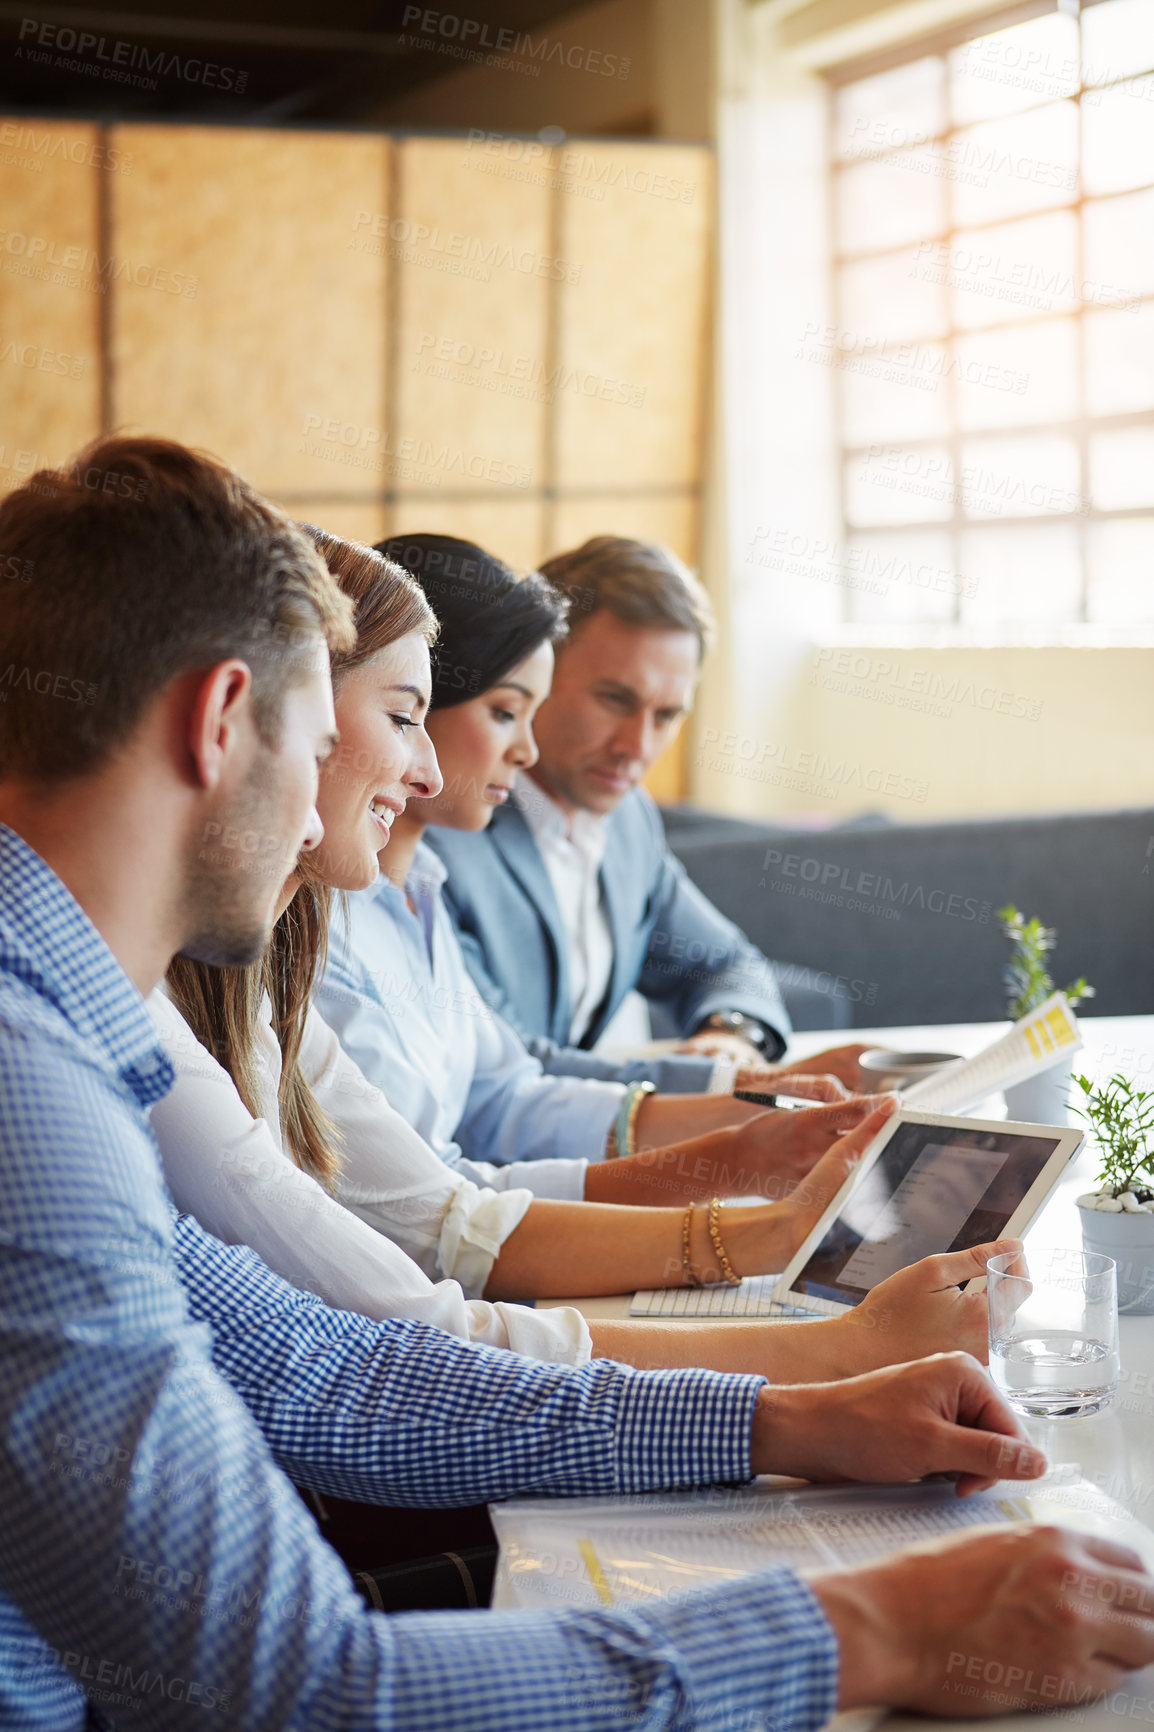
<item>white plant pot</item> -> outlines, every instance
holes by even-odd
[[[1067,1106],[1072,1076],[1072,1060],[1068,1057],[1047,1070],[1005,1090],[1004,1095],[1008,1118],[1012,1121],[1040,1124],[1065,1125],[1069,1122]]]
[[[1089,1208],[1078,1202],[1084,1248],[1112,1257],[1116,1261],[1119,1315],[1154,1316],[1154,1213],[1105,1212]]]

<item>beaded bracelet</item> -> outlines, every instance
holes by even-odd
[[[722,1243],[719,1226],[720,1199],[715,1195],[710,1202],[708,1216],[708,1227],[710,1238],[726,1282],[731,1285],[739,1285],[742,1278],[735,1273]]]
[[[636,1123],[642,1104],[647,1096],[656,1092],[653,1082],[645,1081],[629,1085],[622,1099],[606,1145],[606,1159],[614,1159],[633,1154]]]
[[[690,1238],[694,1208],[691,1203],[686,1210],[682,1226],[682,1263],[687,1285],[693,1288],[699,1288],[703,1285],[692,1266],[690,1251]]]

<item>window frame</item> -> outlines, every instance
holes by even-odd
[[[848,440],[844,368],[831,367],[837,505],[843,546],[861,537],[934,533],[948,537],[951,572],[963,573],[962,537],[972,531],[1065,524],[1074,538],[1078,568],[1078,605],[1074,617],[1050,622],[1057,633],[1079,625],[1099,639],[1112,634],[1128,642],[1152,621],[1089,621],[1089,532],[1093,524],[1131,519],[1154,520],[1154,505],[1103,508],[1094,505],[1090,482],[1090,442],[1094,432],[1154,427],[1154,408],[1090,416],[1086,405],[1085,334],[1087,313],[1102,310],[1079,294],[1071,312],[1039,311],[1014,319],[1011,328],[1022,329],[1057,320],[1073,321],[1075,334],[1075,416],[1070,420],[971,430],[960,427],[957,381],[958,342],[976,333],[957,323],[954,295],[947,287],[945,348],[946,433],[883,441],[907,450],[945,448],[954,482],[950,516],[912,519],[888,525],[854,523],[847,505],[847,469],[870,451],[870,445]],[[953,49],[1058,10],[1074,14],[1078,27],[1079,86],[1066,97],[1040,95],[1013,113],[1015,119],[1062,101],[1074,102],[1077,115],[1077,184],[1071,196],[1036,213],[1072,212],[1076,225],[1075,281],[1080,289],[1086,283],[1084,209],[1147,190],[1154,182],[1088,198],[1084,187],[1082,108],[1084,96],[1111,90],[1147,73],[1127,73],[1103,83],[1086,86],[1082,16],[1101,0],[1086,0],[1079,6],[1025,0],[880,52],[822,69],[827,89],[826,193],[829,246],[828,289],[835,331],[849,328],[843,287],[845,267],[867,260],[899,256],[916,244],[939,243],[952,260],[957,237],[971,231],[958,222],[947,185],[944,227],[899,246],[863,251],[843,250],[839,230],[838,177],[864,160],[878,163],[911,147],[900,143],[855,160],[839,156],[837,97],[849,84],[935,56],[943,61],[943,129],[923,142],[937,149],[979,122],[958,122],[952,110],[948,57]],[[1078,455],[1077,507],[1067,511],[1009,514],[987,519],[965,513],[962,446],[973,439],[1026,437],[1045,431],[1072,439]],[[1026,621],[971,622],[963,619],[964,583],[955,582],[950,619],[854,621],[852,590],[843,590],[840,601],[843,628],[860,626],[872,638],[890,628],[903,637],[913,628],[936,633],[950,627],[955,638],[976,629],[987,639],[1014,642]],[[1025,212],[983,222],[983,232],[1019,223],[1035,213]],[[1154,290],[1135,295],[1137,305],[1154,303]],[[980,327],[983,332],[1003,331],[1005,324]]]

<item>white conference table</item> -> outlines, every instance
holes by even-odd
[[[1075,1467],[1142,1522],[1154,1528],[1154,1318],[1120,1318],[1121,1377],[1118,1394],[1108,1410],[1085,1419],[1028,1420],[1028,1430],[1053,1464]],[[1101,1081],[1120,1070],[1141,1086],[1154,1087],[1154,1016],[1081,1018],[1083,1048],[1074,1058],[1075,1070]],[[971,1056],[1008,1028],[1008,1023],[992,1023],[809,1032],[794,1036],[789,1056],[802,1058],[851,1039],[903,1050],[942,1050]],[[1043,1258],[1051,1248],[1081,1246],[1076,1197],[1093,1186],[1094,1154],[1084,1147],[1026,1235],[1027,1250]],[[1085,1732],[1104,1732],[1126,1718],[1134,1725],[1154,1728],[1154,1666],[1130,1680],[1125,1699],[1111,1700],[1088,1709],[1061,1711],[1046,1717],[1076,1724]],[[1012,1715],[979,1722],[901,1716],[907,1732],[982,1725],[994,1732],[1008,1732],[1023,1725],[1023,1717]],[[627,1318],[631,1294],[541,1302],[576,1305],[588,1319]],[[748,1319],[732,1319],[732,1328],[750,1327]],[[991,1106],[981,1109],[984,1116],[1002,1116]]]

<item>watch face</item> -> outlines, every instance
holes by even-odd
[[[744,1038],[757,1047],[763,1047],[767,1038],[765,1028],[754,1019],[747,1017],[742,1013],[730,1011],[714,1013],[706,1022],[705,1027],[738,1035]]]

